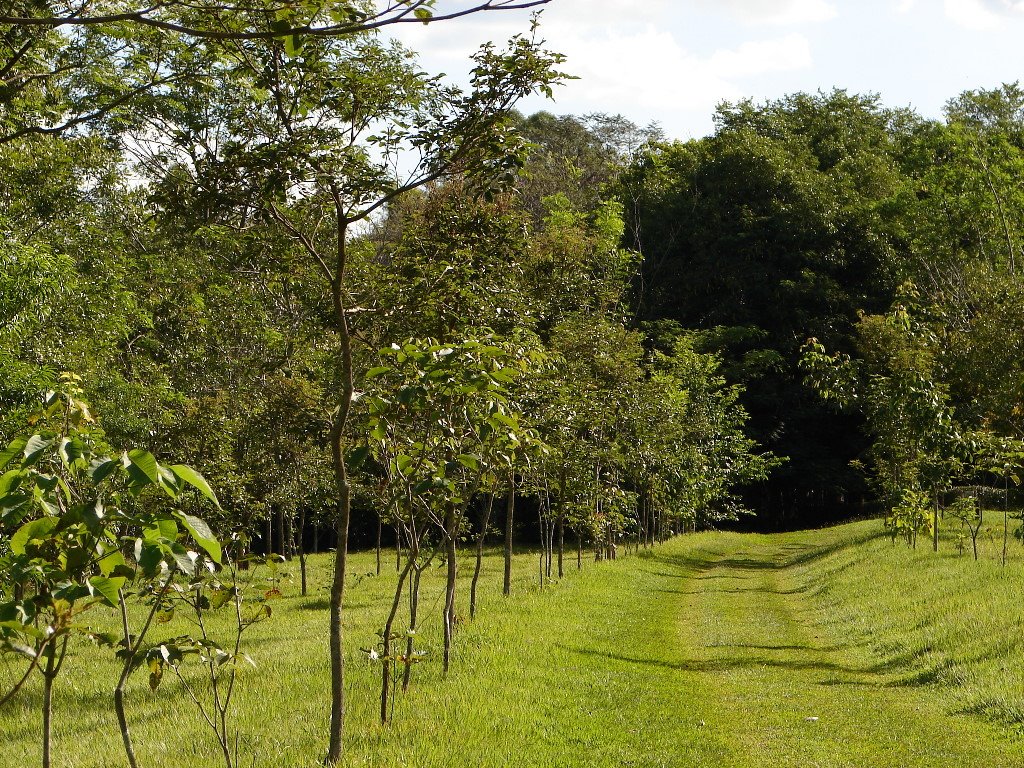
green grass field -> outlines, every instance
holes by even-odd
[[[713,533],[681,537],[653,551],[607,563],[589,563],[541,593],[536,587],[536,556],[519,556],[513,597],[500,596],[500,558],[487,558],[481,613],[458,632],[453,673],[442,681],[439,658],[442,582],[439,568],[424,581],[422,642],[433,652],[417,669],[411,693],[399,697],[391,727],[376,724],[378,671],[359,649],[373,644],[394,579],[393,562],[382,577],[370,576],[372,555],[357,555],[347,598],[348,702],[346,766],[371,766],[1024,766],[1024,660],[1020,654],[1024,587],[1024,552],[1015,543],[1008,567],[999,567],[990,544],[977,564],[946,542],[939,555],[889,542],[876,521],[817,531],[768,536]],[[244,672],[236,710],[243,766],[314,766],[324,753],[327,716],[326,592],[328,561],[317,558],[310,597],[298,597],[297,578],[285,582],[272,619],[252,629],[246,647],[259,667]],[[78,768],[125,765],[110,699],[117,666],[102,652],[81,643],[69,659],[55,696],[54,765]],[[219,766],[217,746],[171,677],[152,694],[142,671],[132,680],[127,709],[143,766]],[[1,764],[20,767],[38,764],[39,690],[33,687],[0,711]],[[188,631],[181,618],[157,628],[154,638]],[[467,615],[469,558],[460,587],[460,611]],[[4,680],[15,670],[0,666]]]

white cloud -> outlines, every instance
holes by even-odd
[[[812,58],[809,41],[803,35],[794,33],[783,38],[770,40],[746,42],[735,49],[716,51],[709,60],[710,68],[719,75],[726,78],[756,75],[770,72],[791,71],[811,66]]]
[[[1024,18],[1024,1],[1020,0],[945,0],[944,9],[947,17],[956,23],[969,29],[981,31],[992,30],[1000,27],[1006,17]]]
[[[700,6],[726,10],[734,17],[742,22],[750,24],[795,25],[822,22],[833,18],[839,14],[835,4],[826,0],[693,0]]]
[[[710,130],[713,110],[720,101],[734,101],[751,94],[745,79],[757,75],[807,69],[812,63],[811,47],[806,37],[797,33],[743,41],[742,28],[705,54],[682,35],[694,30],[679,20],[686,15],[679,0],[555,0],[544,12],[540,32],[550,47],[568,58],[560,68],[579,78],[555,90],[556,105],[532,98],[522,105],[523,110],[546,109],[562,112],[624,112],[641,123],[655,118],[673,135]],[[429,72],[445,71],[464,83],[468,56],[482,40],[501,41],[527,27],[522,14],[487,14],[453,23],[408,26],[399,30],[402,42],[421,53],[421,65]],[[821,18],[830,6],[820,0],[782,0],[775,4],[736,0],[726,0],[732,9],[753,8],[755,13],[747,18],[767,23],[787,20]],[[687,4],[703,3],[711,0],[687,0]],[[695,116],[702,127],[694,130]]]
[[[1024,0],[980,0],[980,3],[996,14],[1004,14],[1009,15],[1024,16]]]

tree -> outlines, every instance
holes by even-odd
[[[903,226],[910,185],[899,164],[905,141],[918,121],[908,112],[883,108],[876,98],[836,91],[814,95],[798,94],[760,106],[746,101],[719,108],[715,135],[703,140],[656,146],[639,157],[622,182],[637,194],[635,207],[627,208],[626,245],[643,250],[642,269],[634,288],[641,321],[677,321],[683,328],[702,330],[699,350],[721,354],[726,378],[745,387],[741,402],[750,415],[750,432],[766,448],[791,460],[772,475],[772,482],[747,489],[747,498],[777,525],[796,515],[820,515],[860,493],[860,482],[847,465],[861,450],[854,418],[829,413],[803,385],[797,365],[803,340],[812,335],[845,352],[852,351],[857,311],[884,312],[896,286],[895,271],[907,242]]]
[[[203,213],[203,220],[244,231],[255,220],[276,230],[300,251],[331,292],[326,324],[337,345],[325,390],[332,392],[329,440],[338,501],[335,522],[337,555],[331,605],[332,713],[328,762],[340,759],[344,700],[341,623],[352,489],[346,457],[352,405],[359,373],[353,329],[356,308],[372,302],[372,294],[355,300],[361,287],[350,282],[359,248],[354,246],[353,228],[411,190],[452,175],[465,176],[480,190],[509,175],[517,163],[516,144],[506,116],[517,99],[536,89],[547,92],[560,75],[552,68],[562,59],[541,49],[535,40],[517,35],[504,53],[488,44],[476,55],[470,93],[442,87],[412,67],[406,51],[372,37],[310,38],[302,42],[302,55],[266,35],[212,44],[228,64],[213,66],[208,75],[215,88],[199,82],[181,98],[216,107],[194,110],[171,137],[176,150],[153,155],[151,171],[174,183],[166,186]],[[391,171],[400,155],[406,170],[399,179]],[[221,137],[216,145],[203,140],[209,134]]]

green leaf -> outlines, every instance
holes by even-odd
[[[293,57],[300,53],[302,46],[302,36],[298,34],[291,34],[284,38],[284,47],[286,56]]]
[[[358,446],[349,453],[348,458],[348,466],[353,469],[363,465],[369,454],[369,448],[366,446]]]
[[[0,454],[0,469],[2,469],[16,456],[22,454],[28,441],[24,438],[20,437],[14,439]]]
[[[176,521],[171,518],[162,518],[157,520],[154,524],[143,531],[144,538],[149,541],[155,541],[162,538],[173,542],[177,539],[178,533],[178,529]]]
[[[149,686],[151,691],[155,691],[162,679],[163,673],[164,661],[162,657],[158,655],[152,655],[146,660],[150,671],[149,680]]]
[[[144,574],[151,577],[157,574],[161,562],[163,558],[163,552],[160,547],[151,543],[147,543],[140,539],[136,543],[136,558]]]
[[[124,454],[127,459],[126,469],[133,483],[142,486],[151,484],[160,485],[160,475],[159,466],[154,456],[146,450],[135,449]]]
[[[23,452],[24,456],[23,467],[27,467],[33,465],[39,458],[45,449],[51,445],[52,441],[43,438],[38,434],[32,436],[26,443]]]
[[[94,484],[97,485],[107,478],[117,468],[119,464],[116,460],[108,458],[97,458],[91,462],[87,473]]]
[[[11,470],[0,476],[0,498],[6,496],[16,486],[16,482],[22,475],[21,470]]]
[[[178,567],[183,572],[190,577],[195,574],[195,553],[189,551],[179,543],[175,543],[169,547],[169,551]]]
[[[213,561],[220,564],[222,557],[221,545],[206,522],[200,518],[183,513],[176,514],[199,546],[204,549]]]
[[[85,457],[85,447],[83,443],[76,438],[65,438],[60,441],[59,453],[63,462],[69,466],[77,460]]]
[[[475,471],[479,471],[479,462],[476,456],[470,455],[460,455],[457,460],[463,465],[469,469]]]
[[[178,479],[192,486],[198,490],[207,498],[219,507],[219,502],[213,490],[203,476],[197,471],[186,465],[173,465],[169,468]]]
[[[120,551],[116,550],[111,550],[97,561],[97,565],[102,575],[108,578],[116,568],[127,565],[124,557]]]
[[[19,555],[25,554],[27,546],[31,541],[40,539],[57,527],[59,521],[53,517],[44,517],[25,524],[11,537],[9,545],[12,552]]]
[[[119,598],[118,592],[123,586],[126,580],[124,577],[117,577],[95,576],[89,579],[89,583],[95,593],[97,593],[103,598],[105,602],[111,606],[116,606]]]

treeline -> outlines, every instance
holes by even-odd
[[[875,97],[839,92],[795,95],[761,105],[745,102],[720,107],[713,136],[685,143],[657,144],[630,166],[621,185],[628,216],[626,245],[644,252],[633,303],[641,320],[697,330],[697,350],[719,354],[727,380],[744,387],[740,401],[750,413],[751,436],[788,462],[744,493],[765,524],[786,527],[906,507],[952,502],[951,488],[1000,487],[1015,485],[1024,420],[1021,243],[1024,209],[1020,180],[1024,161],[1024,92],[1016,85],[966,92],[947,103],[945,120],[926,120],[908,110],[887,108]],[[914,527],[935,517],[917,509]]]

